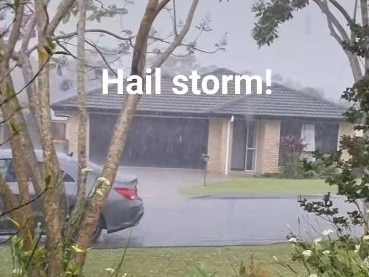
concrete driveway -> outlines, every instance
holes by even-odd
[[[146,200],[168,200],[168,198],[184,198],[178,194],[178,190],[183,187],[202,185],[204,181],[204,170],[179,169],[157,168],[127,167],[121,167],[119,172],[137,175],[139,179],[139,195]],[[206,182],[209,183],[228,179],[229,177],[223,175],[207,173]]]
[[[298,205],[296,198],[286,197],[252,197],[244,196],[220,198],[190,199],[178,194],[178,189],[185,186],[202,185],[204,172],[193,170],[139,168],[121,168],[122,172],[137,174],[139,178],[139,193],[144,200],[145,214],[139,225],[133,228],[109,235],[104,234],[95,247],[100,248],[106,248],[125,247],[129,239],[130,247],[200,246],[248,245],[286,242],[286,235],[291,231],[309,234],[314,232],[313,228],[321,231],[330,227],[327,223],[311,215],[307,216]],[[208,177],[209,182],[227,179],[223,176],[212,175]],[[347,210],[347,206],[342,199],[335,199],[338,206]]]

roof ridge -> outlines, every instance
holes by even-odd
[[[344,108],[344,106],[337,103],[333,101],[329,100],[322,96],[323,97],[318,97],[308,93],[308,92],[302,90],[298,90],[294,88],[290,87],[287,86],[283,84],[278,83],[274,86],[277,87],[279,87],[285,89],[287,89],[292,92],[299,94],[316,101],[322,101],[326,103],[336,107],[337,108]]]

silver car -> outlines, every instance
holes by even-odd
[[[137,189],[138,181],[137,176],[131,176],[118,174],[114,184],[100,215],[99,222],[91,240],[96,242],[104,229],[109,233],[113,233],[121,230],[135,226],[139,223],[144,214],[143,199],[138,196]],[[78,163],[76,159],[64,153],[58,153],[58,157],[61,170],[64,172],[64,184],[65,184],[69,210],[71,211],[76,202],[77,190],[78,168]],[[15,194],[19,194],[18,186],[12,160],[12,153],[10,149],[2,149],[0,152],[0,170],[7,183]],[[91,189],[102,171],[102,168],[89,162],[88,167],[92,169],[89,173],[87,181],[87,192]],[[0,235],[10,235],[15,233],[15,226],[7,215],[0,219]],[[33,211],[41,211],[40,200],[32,202]],[[34,150],[39,162],[42,163],[43,157],[41,150]],[[32,198],[36,196],[31,184],[29,190]],[[0,198],[0,209],[3,213],[5,207],[3,202]],[[43,217],[37,219],[43,221]]]

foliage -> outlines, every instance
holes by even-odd
[[[281,24],[293,18],[293,12],[297,11],[307,6],[309,2],[308,0],[272,0],[268,1],[262,0],[258,0],[253,6],[252,10],[258,18],[258,22],[256,23],[252,33],[253,37],[258,43],[259,47],[265,45],[265,44],[269,46],[278,36],[278,29]]]
[[[280,148],[282,159],[283,166],[283,170],[280,177],[287,178],[300,178],[304,177],[303,174],[303,170],[301,160],[301,156],[302,152],[306,146],[302,139],[298,138],[295,136],[289,135],[281,138],[280,143]]]
[[[347,135],[340,137],[340,150],[330,155],[314,154],[315,161],[303,161],[305,174],[315,175],[322,168],[326,168],[331,174],[325,178],[328,184],[337,188],[337,194],[346,197],[346,202],[354,205],[347,213],[340,213],[338,208],[334,206],[330,193],[326,194],[321,201],[309,201],[305,199],[299,199],[300,206],[308,213],[312,213],[332,223],[336,230],[329,230],[322,233],[323,237],[317,239],[312,243],[299,240],[295,235],[289,239],[295,249],[291,260],[300,262],[311,276],[369,276],[369,243],[368,220],[369,184],[369,138],[367,134],[369,127],[369,70],[363,77],[356,81],[352,87],[347,89],[342,96],[350,105],[345,114],[348,121],[357,125],[355,129],[364,131],[364,137],[359,137]],[[254,30],[254,38],[258,41],[259,45],[271,43],[277,36],[278,25],[292,17],[291,13],[294,6],[293,1],[271,1],[271,5],[259,4],[258,19],[266,26],[257,25]],[[351,23],[350,27],[352,35],[351,41],[342,42],[345,50],[358,58],[363,58],[367,61],[369,57],[369,27]],[[360,238],[354,237],[352,230],[353,226],[359,227],[363,232]],[[303,6],[294,5],[296,10],[306,5],[306,1],[295,1]],[[300,272],[295,271],[287,265],[283,264],[299,276]],[[330,237],[330,233],[337,233],[336,239]],[[280,7],[283,11],[274,12]]]
[[[335,232],[329,229],[322,232],[321,237],[316,238],[312,243],[303,241],[292,235],[289,240],[293,248],[292,261],[302,264],[310,276],[323,277],[343,277],[352,276],[365,277],[369,276],[369,261],[368,257],[369,241],[369,236],[365,236],[361,239],[357,240],[353,240],[347,237],[339,236],[339,240],[332,237]],[[288,263],[281,262],[280,265],[289,269],[296,274],[294,276],[301,276],[301,270],[297,271]]]

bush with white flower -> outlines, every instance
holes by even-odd
[[[293,235],[289,238],[289,242],[293,248],[292,257],[292,261],[296,262],[303,265],[307,272],[305,276],[312,277],[347,277],[351,276],[360,277],[369,277],[369,235],[364,236],[360,239],[353,240],[347,236],[338,236],[338,238],[333,238],[332,236],[335,232],[332,230],[324,230],[321,235],[312,242],[308,242],[299,239]],[[290,264],[280,264],[288,268],[298,276],[303,276],[300,271],[295,270]]]

